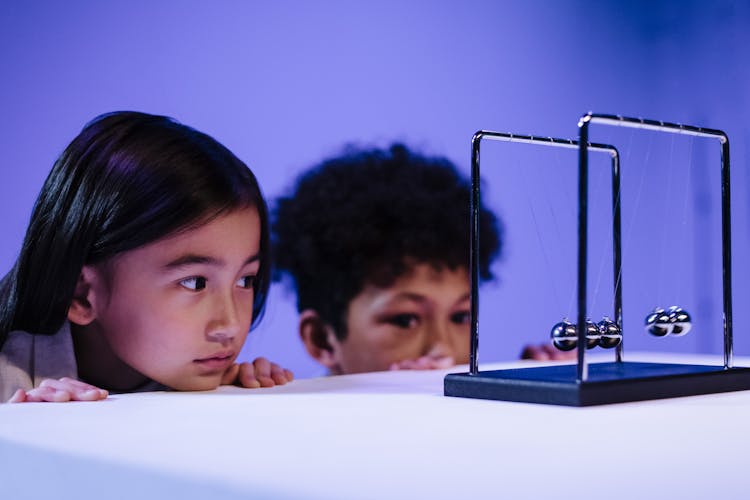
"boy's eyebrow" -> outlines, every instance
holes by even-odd
[[[417,293],[411,292],[401,292],[389,298],[387,302],[396,302],[400,300],[410,300],[416,302],[422,303],[428,300],[426,296]],[[471,298],[471,293],[467,292],[466,294],[462,295],[459,299],[455,301],[455,305]]]
[[[215,266],[221,266],[225,264],[224,260],[215,257],[193,254],[185,254],[167,263],[162,267],[166,270],[170,270],[191,265],[199,264]],[[246,265],[259,260],[259,253],[247,258],[243,265]]]

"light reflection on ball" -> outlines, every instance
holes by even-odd
[[[598,326],[594,323],[587,319],[586,324],[586,329],[587,349],[591,349],[599,345],[601,335]]]
[[[671,326],[669,323],[669,316],[662,308],[657,308],[647,316],[645,321],[645,325],[647,332],[654,336],[663,337],[669,334],[671,330]]]
[[[665,310],[658,307],[646,317],[645,324],[646,330],[651,334],[658,337],[663,337],[669,335],[682,336],[688,333],[692,327],[691,316],[679,306],[672,306]]]
[[[558,349],[564,351],[569,351],[575,349],[577,345],[577,333],[575,325],[566,320],[563,320],[552,327],[550,335],[553,345]]]
[[[676,306],[670,306],[667,311],[670,323],[672,326],[672,330],[671,334],[675,336],[681,336],[686,334],[691,330],[692,324],[690,315],[680,307]]]
[[[613,348],[620,344],[622,340],[622,332],[618,324],[614,322],[609,318],[605,316],[597,325],[600,332],[600,336],[599,345],[603,348],[608,349]]]

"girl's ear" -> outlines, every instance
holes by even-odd
[[[300,312],[299,333],[307,351],[314,359],[327,368],[334,374],[340,373],[340,355],[341,351],[340,346],[340,342],[336,337],[333,328],[324,321],[314,309],[308,309]]]
[[[92,322],[96,317],[94,290],[94,284],[97,277],[97,272],[92,266],[83,266],[77,282],[67,316],[69,321],[76,324],[84,326]]]

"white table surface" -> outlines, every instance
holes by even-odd
[[[201,498],[314,498],[327,499],[452,498],[747,498],[750,493],[750,471],[745,459],[750,448],[750,391],[581,408],[442,397],[443,375],[454,370],[419,372],[389,372],[300,380],[283,387],[255,390],[226,387],[203,393],[148,393],[111,396],[106,402],[88,403],[0,405],[0,499],[29,498]],[[627,359],[675,361],[675,356],[640,356]],[[520,365],[516,363],[480,365],[483,370]],[[736,366],[750,366],[750,359],[738,358]],[[693,357],[680,359],[690,363],[707,359]]]

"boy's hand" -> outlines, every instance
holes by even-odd
[[[562,351],[547,343],[543,344],[535,345],[526,345],[523,349],[521,355],[521,359],[528,359],[540,361],[557,360],[572,360],[577,358],[577,353],[576,349],[569,351]]]
[[[39,386],[27,391],[20,389],[16,391],[7,403],[38,402],[57,402],[80,401],[96,401],[108,398],[108,391],[96,387],[68,377],[65,377],[58,380],[52,379],[44,379]]]
[[[433,356],[423,356],[416,359],[408,359],[392,363],[389,368],[389,370],[418,370],[441,369],[445,369],[454,366],[455,362],[454,358],[451,356],[441,356],[437,357]]]
[[[239,364],[235,363],[226,371],[222,379],[222,385],[237,385],[241,387],[249,388],[272,387],[276,385],[283,385],[293,380],[293,373],[289,370],[285,369],[263,357],[259,357],[251,363],[245,362]]]

